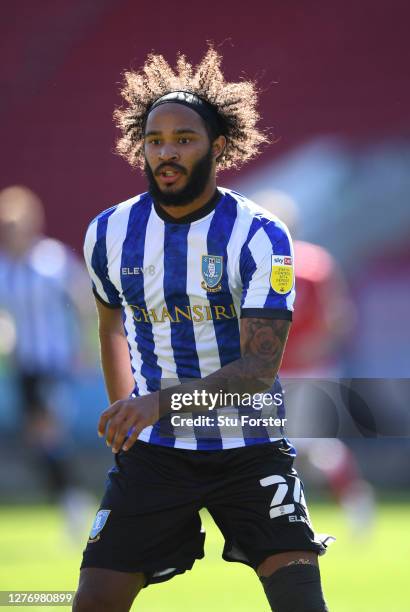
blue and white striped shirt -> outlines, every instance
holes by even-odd
[[[67,247],[60,242],[51,238],[39,237],[25,253],[14,257],[5,251],[0,251],[0,310],[5,309],[12,317],[16,331],[14,359],[19,371],[30,374],[56,376],[65,375],[71,372],[79,351],[80,330],[79,317],[74,299],[74,292],[81,290],[87,277],[83,266]]]
[[[144,395],[160,389],[163,381],[205,377],[240,358],[239,318],[264,316],[290,320],[294,302],[293,249],[286,226],[276,218],[241,195],[220,187],[213,200],[201,210],[179,220],[171,219],[145,192],[103,212],[91,222],[86,235],[84,253],[96,297],[110,307],[122,307],[125,334],[128,341],[136,395]],[[143,441],[180,448],[199,449],[233,448],[272,440],[266,432],[256,439],[247,429],[248,425],[226,428],[215,423],[209,438],[195,426],[188,426],[183,430],[173,427],[170,415],[142,431],[139,437]],[[238,408],[218,409],[219,414],[238,415]],[[278,380],[274,389],[280,389]]]

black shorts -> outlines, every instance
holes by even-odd
[[[303,487],[292,466],[293,458],[285,441],[217,451],[200,451],[169,448],[137,441],[130,450],[116,455],[116,465],[109,473],[106,490],[83,556],[82,568],[95,567],[127,572],[144,572],[148,583],[162,582],[193,567],[195,560],[202,558],[205,533],[201,530],[200,509],[206,507],[226,539],[222,557],[227,561],[239,561],[256,569],[265,558],[276,553],[294,550],[308,550],[322,553],[325,547],[315,541],[303,495]]]
[[[22,409],[25,415],[29,417],[41,416],[47,414],[49,411],[47,404],[47,397],[49,394],[54,381],[52,377],[41,373],[32,373],[20,372],[18,376],[18,384],[21,391]]]

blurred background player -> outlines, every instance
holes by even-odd
[[[264,208],[284,221],[294,239],[295,273],[297,292],[297,305],[281,368],[281,377],[296,380],[307,378],[325,379],[342,377],[344,349],[356,325],[356,311],[341,269],[330,253],[324,247],[294,238],[298,235],[299,212],[297,203],[285,192],[273,190],[264,190],[253,195],[252,199]],[[351,449],[338,438],[298,438],[293,441],[299,453],[319,477],[324,478],[332,493],[345,512],[354,535],[361,535],[372,527],[374,515],[374,495],[371,485],[363,479],[358,463]],[[298,404],[292,412],[297,415],[299,433],[301,429],[300,420],[304,419],[304,405],[308,399],[303,387],[293,398]]]
[[[21,402],[24,437],[25,444],[30,448],[45,479],[49,497],[62,505],[70,534],[78,536],[87,522],[91,499],[88,494],[79,488],[73,472],[68,423],[63,413],[67,398],[66,390],[72,373],[77,368],[82,325],[90,315],[90,304],[86,291],[82,291],[86,279],[83,267],[71,251],[60,242],[43,235],[45,217],[41,200],[26,187],[13,186],[0,191],[0,309],[4,317],[8,317],[14,328],[14,345],[11,356],[11,364]]]

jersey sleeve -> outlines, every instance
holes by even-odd
[[[92,289],[95,296],[98,300],[106,306],[112,308],[120,308],[122,304],[119,292],[111,281],[108,274],[108,268],[107,253],[104,226],[98,218],[90,224],[85,237],[84,246],[84,257],[90,278],[92,282]]]
[[[292,242],[288,230],[284,224],[267,220],[242,247],[240,259],[240,270],[243,289],[241,303],[241,317],[258,317],[282,319],[291,321],[295,297],[294,264],[294,256]]]

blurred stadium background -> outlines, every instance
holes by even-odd
[[[0,28],[2,53],[0,115],[2,150],[0,189],[22,184],[36,194],[45,207],[45,235],[58,240],[42,252],[46,270],[61,244],[67,259],[80,262],[82,241],[88,222],[100,211],[145,189],[143,178],[112,153],[116,134],[112,122],[112,109],[121,102],[118,93],[122,69],[141,66],[148,51],[162,52],[172,62],[178,49],[196,62],[203,56],[207,40],[213,40],[223,55],[226,78],[256,77],[261,90],[261,124],[269,130],[274,143],[239,173],[229,172],[220,177],[220,184],[237,190],[288,217],[302,248],[315,248],[319,268],[299,271],[309,296],[304,302],[309,321],[301,324],[299,337],[307,343],[308,331],[317,334],[316,348],[324,347],[313,363],[306,348],[300,362],[289,357],[288,374],[380,379],[408,379],[410,370],[410,280],[410,85],[408,74],[410,6],[403,0],[347,2],[256,1],[244,8],[232,0],[197,5],[159,1],[151,5],[125,0],[58,0],[33,3],[19,0],[2,8]],[[52,494],[33,450],[45,439],[36,428],[24,430],[21,404],[23,396],[15,365],[16,329],[12,309],[6,305],[12,287],[0,276],[0,512],[0,590],[37,589],[75,589],[81,548],[81,522],[77,523],[76,508],[84,520],[100,494],[112,455],[95,436],[96,417],[107,403],[99,367],[94,311],[78,268],[72,296],[65,303],[68,314],[78,312],[79,333],[71,367],[60,376],[52,398],[56,424],[65,444],[55,446],[71,461],[77,495],[61,506]],[[311,449],[301,453],[297,466],[305,480],[315,525],[339,538],[321,564],[331,612],[408,611],[410,594],[405,568],[410,548],[409,526],[410,440],[393,427],[391,436],[348,439],[325,453],[325,458],[342,457],[331,474]],[[182,600],[187,610],[268,610],[259,585],[247,568],[225,564],[220,560],[221,540],[205,515],[208,531],[207,557],[189,574],[143,593],[138,610],[180,610]],[[318,287],[330,264],[338,279],[333,301],[344,315],[316,329],[330,313]],[[353,505],[344,484],[349,468],[368,493],[368,506]],[[377,407],[408,420],[408,396],[391,397],[386,392]],[[36,300],[25,304],[28,321],[35,316]],[[375,514],[370,508],[373,495],[376,501]]]

